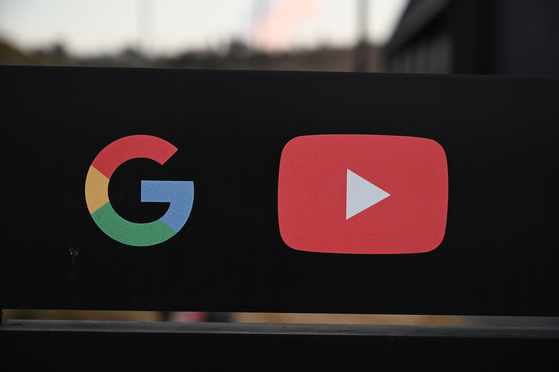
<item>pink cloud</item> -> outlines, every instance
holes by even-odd
[[[254,45],[258,48],[270,52],[282,52],[288,50],[290,46],[292,35],[298,26],[308,19],[316,15],[320,8],[320,0],[276,0],[270,10],[257,19],[252,30],[253,40]]]

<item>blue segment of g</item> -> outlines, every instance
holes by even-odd
[[[182,228],[188,219],[192,209],[194,196],[194,186],[192,181],[151,181],[141,180],[141,202],[163,202],[170,203],[169,208],[165,214],[159,219],[177,233]]]

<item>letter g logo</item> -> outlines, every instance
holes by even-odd
[[[85,196],[88,209],[94,221],[103,232],[113,239],[121,243],[133,246],[149,246],[161,243],[171,238],[183,227],[189,217],[192,208],[194,195],[193,181],[141,181],[141,202],[170,202],[169,210],[159,219],[148,223],[135,223],[122,218],[113,208],[109,199],[108,188],[110,179],[113,173],[120,165],[129,160],[137,158],[145,158],[157,161],[162,166],[178,149],[168,142],[157,137],[145,135],[134,135],[119,139],[109,144],[96,156],[87,174],[85,186]]]

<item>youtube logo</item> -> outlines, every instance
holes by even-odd
[[[427,252],[437,248],[442,241],[445,233],[448,201],[448,176],[446,156],[442,147],[433,140],[415,137],[372,135],[312,135],[294,138],[286,144],[281,155],[278,186],[278,214],[280,233],[284,242],[293,249],[311,252],[361,254],[403,254]]]

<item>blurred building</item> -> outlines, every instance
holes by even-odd
[[[444,73],[559,76],[559,0],[411,0],[391,40],[384,49],[386,68],[387,72],[416,73]]]

